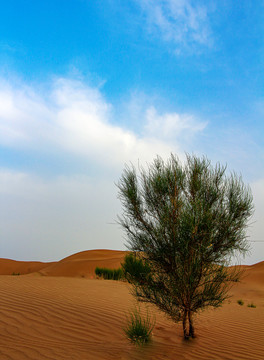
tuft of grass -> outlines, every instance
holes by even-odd
[[[238,299],[240,300],[237,300],[237,303],[242,306],[243,304],[244,306],[244,301],[242,299]]]
[[[141,345],[149,343],[151,340],[151,336],[155,323],[149,316],[148,313],[145,318],[142,318],[138,309],[137,308],[130,312],[128,319],[127,317],[127,324],[125,328],[123,330],[125,333],[128,339],[133,343],[137,345]]]
[[[19,271],[18,273],[14,272],[11,274],[14,276],[19,276],[20,275]]]
[[[250,303],[246,306],[252,308],[256,308],[256,305],[252,303]]]
[[[103,277],[104,279],[111,280],[121,280],[123,277],[123,270],[120,268],[116,269],[112,269],[96,267],[95,270],[95,274],[99,277]]]

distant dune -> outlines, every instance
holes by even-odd
[[[38,262],[18,261],[7,259],[0,258],[0,275],[8,275],[17,274],[21,275],[28,274],[33,272],[37,272],[48,266],[48,263]],[[49,263],[49,266],[53,264],[54,263]]]
[[[136,302],[130,293],[128,283],[94,279],[94,270],[96,266],[114,268],[118,268],[126,252],[106,250],[91,250],[72,255],[58,262],[49,263],[33,262],[20,262],[0,258],[0,360],[22,360],[26,359],[73,360],[127,360],[151,360],[197,359],[204,360],[259,360],[264,359],[264,262],[245,267],[242,281],[234,286],[229,293],[234,296],[219,309],[205,311],[196,318],[197,338],[188,342],[182,340],[181,324],[175,324],[153,307],[149,307],[149,312],[156,317],[152,344],[146,347],[138,348],[129,343],[123,333],[122,329],[126,322],[126,315]],[[247,303],[255,303],[256,308],[248,308]],[[236,303],[241,298],[244,302],[243,307]],[[141,309],[143,315],[147,310],[142,304]],[[10,276],[19,272],[20,276]]]
[[[76,277],[94,277],[95,266],[111,268],[111,269],[120,267],[122,261],[126,252],[125,251],[105,250],[93,250],[83,251],[67,257],[57,262],[43,263],[45,262],[31,262],[17,261],[6,259],[0,259],[0,275],[7,275],[18,274],[22,275],[29,274],[51,276]]]

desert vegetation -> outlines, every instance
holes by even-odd
[[[256,305],[254,303],[250,303],[246,306],[252,308],[256,308]]]
[[[182,321],[184,339],[195,337],[193,315],[208,307],[220,307],[228,295],[228,291],[233,283],[239,280],[238,268],[226,269],[232,255],[246,252],[248,248],[245,229],[253,211],[251,191],[236,174],[226,175],[226,167],[217,164],[214,168],[206,157],[186,156],[186,164],[182,165],[173,154],[166,163],[159,156],[146,169],[139,166],[138,173],[134,166],[126,167],[118,184],[119,195],[123,208],[123,212],[118,221],[125,231],[127,238],[127,247],[132,253],[124,259],[123,269],[126,279],[131,283],[133,295],[141,302],[151,303],[164,312],[175,322]]]
[[[154,328],[155,322],[154,320],[150,318],[149,314],[147,312],[146,318],[141,316],[139,308],[136,308],[132,311],[131,311],[127,319],[127,324],[125,328],[123,329],[128,339],[133,343],[140,345],[148,343],[151,341],[151,336],[153,328]]]
[[[96,267],[95,272],[96,276],[101,277],[108,280],[121,280],[123,277],[123,272],[122,268],[115,269],[111,269],[107,268]]]

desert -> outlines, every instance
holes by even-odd
[[[73,255],[59,261],[50,263],[38,262],[24,262],[5,259],[0,259],[0,312],[0,359],[22,360],[27,359],[79,359],[95,360],[128,359],[228,359],[232,360],[263,359],[264,347],[264,261],[250,266],[243,266],[243,275],[241,281],[233,286],[230,292],[231,298],[220,308],[202,312],[196,318],[197,338],[186,342],[182,339],[181,325],[174,323],[152,306],[141,305],[141,314],[148,313],[155,318],[152,342],[144,346],[136,346],[128,341],[123,331],[129,311],[136,306],[136,301],[130,293],[130,285],[123,281],[97,279],[94,271],[96,267],[118,268],[126,253],[125,251],[103,250],[88,250]],[[236,302],[241,299],[245,303],[242,307]],[[256,308],[248,307],[252,302]]]
[[[148,0],[0,0],[0,360],[264,360],[264,86],[264,1]]]

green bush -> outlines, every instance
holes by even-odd
[[[127,325],[123,330],[125,333],[128,339],[133,343],[138,345],[142,345],[150,342],[151,340],[151,334],[155,324],[155,322],[151,320],[148,314],[146,318],[142,318],[138,309],[135,309],[134,311],[130,313],[129,318],[127,318]]]
[[[251,303],[247,305],[247,307],[254,308],[256,308],[256,305],[252,303]]]
[[[14,276],[19,276],[20,275],[19,271],[18,273],[14,272],[11,274]]]
[[[136,279],[140,285],[141,284],[144,283],[145,279],[150,275],[151,270],[149,266],[146,262],[141,259],[139,259],[133,254],[129,254],[125,256],[124,261],[121,265],[123,270],[124,276],[127,280],[129,283],[131,278],[132,279]]]
[[[112,269],[96,267],[95,272],[95,274],[99,277],[103,277],[104,279],[113,280],[119,280],[123,278],[123,272],[121,268],[116,269]]]
[[[237,303],[242,306],[243,304],[244,306],[244,301],[240,299],[241,300],[237,300]]]

